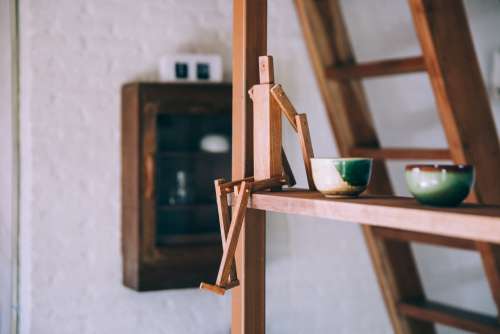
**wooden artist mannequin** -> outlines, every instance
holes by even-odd
[[[254,120],[254,139],[255,175],[244,179],[228,182],[222,179],[214,180],[223,250],[222,259],[215,285],[202,282],[200,288],[222,295],[228,290],[239,285],[234,257],[251,192],[267,190],[280,191],[283,185],[293,186],[295,183],[293,175],[281,145],[281,114],[283,113],[298,135],[304,161],[309,189],[315,191],[312,175],[310,159],[314,156],[308,126],[306,114],[298,114],[280,85],[274,83],[273,60],[271,56],[261,56],[259,60],[259,73],[260,83],[250,89],[249,94],[253,102]],[[229,218],[229,211],[228,195],[233,195],[231,222]]]

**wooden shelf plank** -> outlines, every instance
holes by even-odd
[[[496,317],[461,309],[435,302],[422,300],[418,300],[416,301],[406,301],[399,304],[399,309],[402,314],[413,318],[431,322],[437,322],[449,326],[476,333],[490,334],[495,333],[500,333],[500,325],[497,321]]]
[[[479,241],[486,241],[494,243],[500,243],[500,206],[465,204],[455,208],[436,208],[419,205],[413,198],[386,196],[362,196],[358,198],[338,199],[326,199],[319,193],[296,189],[282,192],[262,192],[253,194],[248,206],[255,209],[292,214],[298,214],[330,219],[418,232]]]

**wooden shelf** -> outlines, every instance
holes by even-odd
[[[412,198],[388,196],[362,196],[358,198],[346,199],[327,199],[317,192],[311,192],[303,190],[290,190],[281,192],[262,192],[252,194],[248,207],[256,209],[282,213],[305,215],[370,225],[446,236],[451,237],[496,243],[500,243],[500,206],[494,206],[471,204],[464,204],[455,208],[438,208],[422,206]]]

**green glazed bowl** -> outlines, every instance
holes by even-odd
[[[366,189],[370,179],[372,167],[372,159],[366,158],[311,158],[313,179],[316,187],[325,197],[356,197]]]
[[[406,179],[409,190],[419,203],[426,205],[437,206],[457,206],[466,198],[469,193],[474,181],[474,168],[470,165],[407,165],[405,173]]]

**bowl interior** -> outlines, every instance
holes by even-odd
[[[343,158],[337,157],[333,158],[323,157],[314,157],[316,158],[311,158],[311,161],[335,161],[333,162],[342,161],[370,161],[374,160],[372,158],[356,157],[351,157]]]
[[[441,171],[454,172],[463,172],[468,173],[473,171],[473,165],[451,164],[412,164],[406,166],[405,169],[406,171],[415,170],[419,170],[425,172]]]

